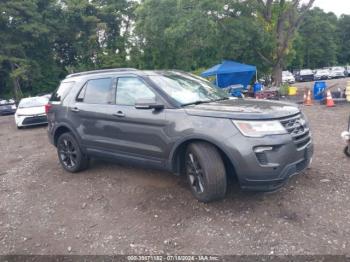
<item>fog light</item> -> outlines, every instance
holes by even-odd
[[[273,147],[271,146],[259,146],[261,147],[256,147],[254,150],[255,153],[262,153],[268,151],[272,151],[273,149]]]

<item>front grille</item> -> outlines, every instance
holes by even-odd
[[[301,114],[292,117],[286,118],[280,120],[281,124],[285,127],[288,132],[292,137],[298,149],[304,148],[311,141],[310,130],[306,122],[301,116]]]
[[[25,118],[23,122],[23,125],[27,125],[40,124],[47,123],[47,119],[46,114],[45,116],[41,116],[31,117]]]

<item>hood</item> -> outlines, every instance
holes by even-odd
[[[41,106],[39,107],[22,108],[18,108],[16,112],[17,115],[25,115],[32,116],[45,114],[45,106]]]
[[[209,117],[228,118],[232,119],[251,120],[272,119],[276,119],[290,116],[301,113],[296,104],[287,103],[283,102],[267,100],[245,99],[231,99],[222,101],[188,106],[184,108],[187,114],[191,115]]]

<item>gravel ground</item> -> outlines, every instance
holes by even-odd
[[[314,137],[315,153],[312,168],[300,175],[292,178],[286,186],[277,192],[268,194],[242,192],[235,184],[231,185],[226,200],[209,204],[201,204],[193,198],[183,178],[159,171],[147,170],[94,160],[89,170],[75,175],[65,173],[58,163],[55,148],[48,144],[45,127],[17,130],[12,116],[0,117],[0,254],[158,254],[162,253],[179,254],[309,254],[350,254],[350,160],[342,153],[343,145],[339,135],[346,128],[350,105],[342,105],[330,109],[318,105],[304,109],[311,122]]]

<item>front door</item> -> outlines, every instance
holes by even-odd
[[[125,76],[117,78],[116,98],[115,113],[114,111],[115,119],[114,126],[116,131],[113,136],[113,143],[115,150],[132,159],[137,159],[145,161],[164,164],[164,162],[167,158],[167,153],[166,149],[169,142],[166,132],[167,124],[164,110],[144,109],[135,109],[135,102],[139,99],[149,99],[151,98],[160,99],[152,89],[141,79],[135,76]]]

